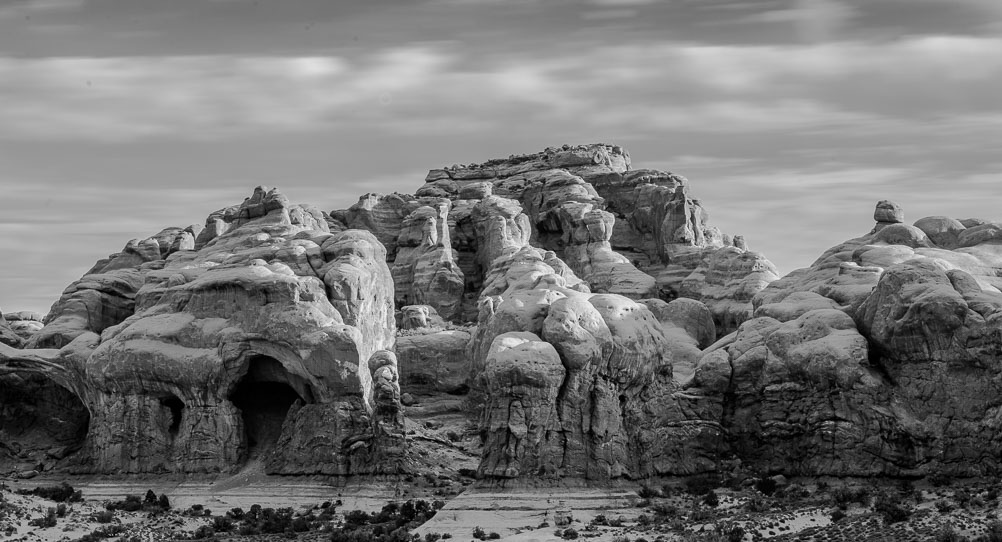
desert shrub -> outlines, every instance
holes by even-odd
[[[573,527],[569,527],[563,530],[561,537],[564,540],[573,540],[578,538],[579,534]]]
[[[297,533],[302,532],[306,532],[310,530],[310,521],[304,517],[300,517],[293,519],[291,526],[292,531]]]
[[[702,500],[703,504],[711,507],[715,507],[719,505],[719,497],[714,491],[710,490],[704,496]]]
[[[1002,521],[996,520],[992,520],[986,526],[986,532],[985,539],[989,542],[1002,542]]]
[[[107,539],[117,537],[125,532],[125,527],[122,525],[110,525],[96,529],[90,533],[74,541],[75,542],[98,542]]]
[[[496,540],[501,538],[500,534],[496,532],[492,532],[488,534],[487,539],[490,540]]]
[[[476,526],[472,531],[472,536],[477,539],[481,540],[485,540],[487,535],[485,531],[479,526]]]
[[[709,520],[713,517],[713,512],[709,510],[696,507],[688,512],[688,518],[690,522],[703,522]]]
[[[155,492],[152,491],[152,489],[148,489],[142,502],[146,505],[154,505],[158,504],[158,498]]]
[[[251,536],[261,534],[261,530],[255,524],[251,523],[242,523],[236,531],[242,536]]]
[[[845,511],[840,508],[836,508],[832,513],[831,518],[831,522],[836,523],[845,518],[846,515]]]
[[[638,492],[638,496],[644,499],[649,499],[658,497],[662,496],[659,490],[648,487],[649,486],[643,485]]]
[[[442,535],[438,533],[427,533],[424,538],[424,542],[436,542],[443,537],[442,536]]]
[[[113,520],[115,516],[113,511],[107,510],[103,511],[96,512],[91,515],[91,519],[96,522],[104,524],[109,523]]]
[[[67,507],[65,503],[59,503],[56,508],[56,513],[57,517],[61,518],[65,517],[66,511],[67,511]]]
[[[368,524],[371,518],[370,514],[360,510],[354,510],[349,512],[345,516],[345,529],[354,530],[360,527]]]
[[[171,509],[171,505],[169,499],[166,494],[161,494],[158,499],[158,503],[160,508],[166,511]]]
[[[236,507],[227,512],[226,511],[226,516],[234,520],[239,521],[243,519],[246,515],[243,509],[239,507]]]
[[[961,507],[966,508],[970,505],[972,499],[971,495],[967,491],[961,490],[956,490],[954,493],[954,499]]]
[[[656,516],[660,519],[675,517],[679,514],[679,510],[677,506],[671,504],[665,503],[661,503],[651,507]]]
[[[911,510],[903,507],[899,501],[886,495],[882,495],[874,501],[874,510],[882,515],[886,523],[894,523],[907,520],[911,514]]]
[[[204,525],[197,528],[193,534],[193,539],[202,539],[211,538],[215,536],[215,532],[211,526],[207,525]]]
[[[750,512],[756,513],[763,512],[769,510],[770,506],[768,502],[762,499],[757,498],[753,498],[744,503],[744,509]]]
[[[75,488],[64,482],[57,486],[37,487],[31,490],[18,490],[17,493],[23,495],[32,495],[57,502],[78,502],[82,501],[82,492],[73,489]]]
[[[942,499],[935,502],[935,506],[938,511],[943,514],[949,513],[953,511],[955,507],[953,504],[948,501]]]
[[[834,503],[840,507],[843,507],[849,503],[856,502],[864,506],[869,504],[870,496],[870,490],[864,487],[858,488],[854,490],[846,487],[835,488],[831,493]]]
[[[760,479],[755,483],[755,487],[758,491],[767,496],[771,496],[776,491],[778,483],[774,479],[765,477]]]
[[[745,533],[744,529],[738,525],[729,525],[720,529],[721,533],[726,539],[729,542],[740,542],[743,540]]]
[[[57,513],[55,508],[49,507],[45,516],[29,521],[29,525],[42,528],[54,527],[57,522],[56,517]]]
[[[219,532],[226,533],[231,532],[235,528],[235,524],[231,518],[222,516],[217,516],[213,518],[212,527],[215,532]]]
[[[625,536],[617,536],[612,539],[612,542],[630,542],[629,538]]]
[[[110,511],[119,510],[130,512],[140,511],[143,507],[143,502],[139,496],[135,495],[125,496],[125,499],[117,501],[109,501],[105,503],[105,508]]]
[[[941,527],[935,534],[935,542],[963,542],[967,540],[966,537],[961,536],[950,523]]]

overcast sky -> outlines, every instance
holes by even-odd
[[[717,227],[741,235],[785,272],[810,264],[827,247],[870,230],[875,201],[890,198],[903,205],[909,222],[928,215],[1001,219],[999,186],[1002,176],[1002,0],[359,0],[0,0],[0,308],[44,312],[95,260],[168,226],[201,223],[210,211],[242,201],[256,185],[278,186],[294,202],[310,202],[326,210],[348,207],[364,192],[415,192],[430,168],[540,150],[565,143],[605,142],[624,145],[636,166],[669,170],[687,176]]]

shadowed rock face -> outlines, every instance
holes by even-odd
[[[227,472],[251,457],[261,459],[269,472],[340,474],[395,471],[395,459],[383,453],[392,441],[402,439],[400,419],[381,415],[399,395],[394,357],[379,354],[394,347],[393,287],[383,248],[370,233],[354,230],[331,234],[322,214],[290,203],[280,192],[259,188],[241,205],[212,214],[196,243],[180,243],[165,252],[157,250],[156,239],[135,242],[69,288],[49,314],[47,327],[32,337],[33,346],[62,346],[60,350],[3,351],[9,372],[45,374],[80,398],[90,412],[90,429],[73,468],[90,472]]]

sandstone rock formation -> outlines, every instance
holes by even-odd
[[[385,245],[397,288],[397,304],[432,304],[448,321],[474,321],[477,317],[477,303],[496,248],[487,237],[488,246],[479,246],[478,219],[473,213],[480,202],[500,198],[512,205],[511,217],[525,216],[525,223],[517,226],[532,246],[552,252],[595,292],[620,294],[632,299],[688,297],[706,302],[721,332],[730,331],[752,314],[751,298],[777,276],[774,266],[763,257],[708,224],[708,212],[689,193],[689,181],[675,174],[650,170],[632,170],[629,154],[621,147],[599,144],[547,149],[543,152],[429,171],[425,184],[415,194],[365,195],[350,209],[331,212],[330,217],[343,217],[345,226],[369,230]]]
[[[3,319],[6,322],[0,323],[1,328],[4,324],[22,339],[26,341],[32,336],[43,328],[44,316],[31,311],[21,311],[17,312],[3,314]]]
[[[438,412],[450,423],[479,428],[481,457],[478,472],[483,479],[541,478],[629,479],[719,471],[739,464],[749,472],[794,475],[998,475],[1002,470],[998,415],[1002,408],[1002,223],[931,216],[907,225],[901,207],[884,200],[876,206],[872,231],[826,250],[812,265],[777,280],[774,266],[744,243],[713,228],[687,180],[671,173],[631,169],[630,157],[621,147],[587,145],[432,171],[416,194],[365,195],[352,208],[325,213],[310,205],[294,205],[278,191],[258,188],[243,203],[212,212],[203,225],[166,229],[98,262],[64,291],[42,323],[29,314],[0,318],[0,463],[104,473],[225,472],[259,459],[268,473],[349,475],[405,472],[434,460],[416,457],[437,446],[460,450],[452,438],[410,434]]]
[[[15,332],[10,326],[4,314],[0,310],[0,344],[4,344],[9,346],[18,347],[22,345],[24,341],[21,335]]]
[[[543,477],[576,477],[595,479],[636,475],[645,472],[643,444],[653,439],[651,427],[659,425],[657,420],[646,419],[645,396],[672,391],[672,371],[669,342],[661,323],[646,305],[617,294],[592,294],[570,269],[564,269],[554,254],[529,245],[526,214],[512,216],[513,205],[491,195],[476,206],[479,245],[495,248],[480,305],[477,329],[471,342],[472,373],[476,375],[474,401],[482,400],[481,430],[484,442],[479,474],[486,478]],[[704,322],[692,324],[705,341],[712,340],[713,330],[707,309]],[[694,344],[699,341],[678,328]]]
[[[743,323],[735,334],[702,354],[692,387],[721,402],[722,422],[737,455],[777,472],[847,475],[913,475],[934,472],[973,475],[1000,472],[995,413],[999,410],[998,363],[1002,354],[1002,295],[999,291],[1002,262],[1002,238],[981,234],[992,226],[977,220],[974,234],[960,221],[941,217],[924,218],[909,226],[901,222],[904,213],[893,202],[881,201],[875,213],[876,227],[868,234],[831,248],[809,268],[798,270],[769,285],[754,298],[756,318]]]
[[[123,252],[101,262],[67,290],[48,315],[46,327],[30,339],[31,351],[0,351],[5,374],[44,375],[71,392],[90,412],[89,427],[74,462],[76,470],[96,472],[230,471],[249,458],[261,458],[269,472],[346,474],[394,471],[400,459],[401,421],[393,404],[400,405],[394,346],[393,286],[383,247],[369,232],[352,230],[331,234],[325,216],[309,207],[291,205],[279,191],[259,188],[242,204],[212,214],[197,237],[181,229],[128,244]]]

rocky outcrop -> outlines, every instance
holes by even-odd
[[[72,389],[90,412],[90,428],[73,468],[90,472],[228,472],[249,458],[261,458],[269,472],[346,474],[395,471],[401,459],[402,421],[399,416],[399,390],[395,359],[388,363],[386,351],[394,348],[393,286],[383,246],[368,232],[352,230],[331,234],[324,216],[308,207],[291,205],[279,191],[259,188],[243,204],[212,214],[194,244],[186,240],[163,252],[156,237],[131,244],[70,287],[50,313],[46,327],[32,338],[33,346],[61,347],[47,352],[44,364],[28,355],[6,351],[2,357],[7,371],[44,373],[59,382],[74,381]]]
[[[24,340],[22,336],[14,331],[10,326],[4,314],[0,310],[0,344],[15,347],[19,347],[23,345]]]
[[[540,153],[432,170],[417,195],[452,198],[456,214],[453,239],[464,238],[464,243],[456,245],[457,251],[471,250],[478,255],[482,254],[467,226],[477,199],[499,196],[520,202],[527,219],[531,245],[552,251],[596,292],[620,294],[635,299],[688,297],[705,302],[710,308],[720,332],[729,332],[752,315],[751,298],[778,276],[775,267],[761,254],[749,251],[740,236],[732,237],[709,225],[708,214],[697,199],[691,198],[689,181],[675,174],[651,170],[632,170],[629,154],[620,147],[599,144],[548,149]],[[463,268],[473,285],[490,267],[477,255],[478,266]]]
[[[165,229],[99,262],[65,291],[44,320],[10,317],[32,328],[19,336],[0,318],[0,460],[26,466],[106,473],[223,472],[258,459],[269,473],[342,475],[394,473],[441,462],[425,453],[439,445],[460,454],[482,448],[479,475],[488,480],[573,477],[592,480],[692,474],[733,468],[790,475],[998,475],[1002,469],[997,413],[1002,411],[1002,223],[932,216],[907,225],[900,206],[882,200],[869,233],[832,247],[811,265],[777,280],[774,266],[743,242],[714,228],[687,180],[672,173],[632,169],[628,153],[616,146],[588,145],[433,171],[415,195],[366,195],[353,208],[325,213],[310,205],[293,205],[279,191],[258,188],[243,203],[217,210],[202,225]],[[481,444],[469,447],[471,421],[480,429]]]
[[[672,372],[668,341],[661,323],[647,306],[617,294],[594,294],[568,269],[563,269],[555,255],[529,245],[525,231],[526,215],[511,216],[512,204],[487,197],[474,211],[479,227],[480,245],[498,247],[481,301],[477,329],[471,342],[474,400],[482,399],[481,430],[485,445],[479,473],[484,477],[504,479],[525,476],[567,476],[594,479],[637,475],[643,472],[641,446],[650,436],[652,420],[644,418],[646,406],[643,397],[658,390],[670,393]]]
[[[44,316],[32,311],[18,311],[20,312],[4,313],[3,318],[4,322],[0,323],[0,329],[5,325],[25,342],[44,327]]]
[[[989,235],[966,247],[960,240],[968,228],[960,221],[941,217],[922,218],[911,227],[901,222],[904,213],[893,202],[881,201],[875,213],[876,225],[870,233],[827,250],[810,268],[798,270],[771,284],[754,298],[755,318],[743,323],[734,335],[703,352],[689,391],[721,403],[721,423],[735,455],[771,471],[842,475],[918,475],[937,471],[959,475],[981,475],[1001,470],[994,412],[1000,408],[997,366],[1002,349],[1002,298],[997,285],[1002,270],[1002,244]]]

